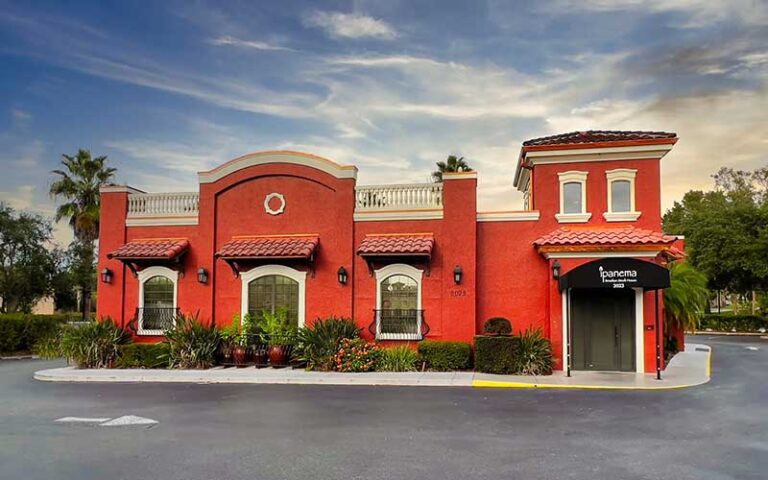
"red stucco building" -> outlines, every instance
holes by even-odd
[[[105,186],[101,191],[100,272],[105,272],[98,289],[98,317],[110,317],[122,326],[136,319],[139,340],[157,340],[176,311],[198,314],[200,319],[227,326],[236,315],[284,307],[295,324],[308,325],[317,317],[340,316],[353,318],[368,336],[388,341],[416,341],[424,338],[471,341],[488,318],[500,316],[510,319],[516,331],[539,326],[553,344],[559,368],[655,372],[657,364],[657,339],[661,338],[656,295],[670,280],[662,265],[677,254],[676,238],[661,234],[660,161],[678,141],[675,133],[590,131],[539,138],[524,142],[510,180],[525,195],[524,211],[477,212],[477,172],[445,173],[441,183],[357,186],[357,169],[304,152],[274,151],[245,155],[199,175],[199,191],[187,193],[148,193],[126,186]]]

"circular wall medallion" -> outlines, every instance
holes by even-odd
[[[264,208],[266,212],[271,215],[278,215],[283,213],[285,209],[286,203],[285,198],[281,193],[272,193],[266,195],[264,202]],[[272,207],[277,203],[277,209]]]

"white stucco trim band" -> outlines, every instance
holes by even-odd
[[[353,218],[355,222],[379,221],[394,221],[417,220],[442,220],[444,216],[442,207],[438,209],[410,210],[392,211],[363,211],[354,213]]]
[[[200,184],[212,183],[240,170],[254,166],[278,163],[298,165],[317,169],[340,179],[357,179],[357,166],[341,165],[319,156],[302,152],[288,151],[268,151],[249,154],[230,161],[212,170],[197,173]]]
[[[477,222],[493,222],[516,221],[514,222],[523,221],[537,221],[540,217],[540,211],[500,211],[496,212],[477,212]]]
[[[187,216],[163,217],[127,217],[125,224],[128,227],[143,226],[194,226],[198,225],[198,214]]]

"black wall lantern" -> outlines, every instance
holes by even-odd
[[[207,284],[208,280],[208,274],[207,270],[203,267],[200,267],[197,272],[197,274],[198,282],[202,284]]]
[[[557,280],[560,278],[561,269],[561,265],[558,260],[554,260],[556,261],[552,264],[552,274],[554,279]]]
[[[108,268],[104,268],[101,273],[101,279],[102,283],[109,284],[113,283],[112,282],[113,276],[113,272]]]
[[[348,275],[346,270],[344,266],[339,267],[337,274],[338,276],[338,282],[343,285],[346,285],[348,280]]]
[[[463,275],[463,271],[461,267],[462,266],[456,265],[453,271],[453,275],[455,284],[460,284],[462,280]]]

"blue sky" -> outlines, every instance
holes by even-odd
[[[527,138],[582,129],[644,129],[676,131],[682,139],[663,163],[664,207],[691,188],[709,188],[712,174],[721,164],[746,169],[766,165],[768,155],[768,2],[749,0],[700,0],[406,1],[45,2],[0,2],[0,199],[15,207],[51,214],[54,205],[45,192],[61,154],[84,148],[107,156],[119,171],[118,180],[149,191],[187,191],[196,189],[196,173],[253,150],[286,148],[304,150],[360,167],[359,183],[425,182],[435,162],[450,154],[464,155],[480,173],[479,202],[482,209],[519,209],[522,200],[511,185],[520,143]],[[60,226],[56,238],[66,243],[68,231]]]

